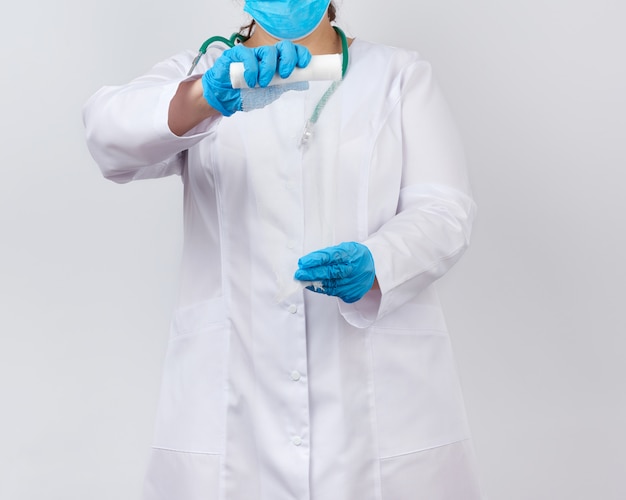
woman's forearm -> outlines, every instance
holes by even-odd
[[[182,82],[179,86],[177,91],[170,103],[168,117],[168,125],[171,131],[177,136],[181,136],[206,119],[221,114],[209,105],[203,95],[203,88],[201,79],[195,80]]]

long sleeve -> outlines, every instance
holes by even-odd
[[[398,112],[400,121],[402,152],[402,175],[397,213],[363,242],[372,251],[380,290],[372,290],[360,301],[352,305],[340,303],[341,312],[349,322],[358,327],[366,327],[415,298],[436,280],[446,273],[462,255],[469,243],[472,224],[475,213],[475,205],[471,197],[462,144],[448,107],[432,76],[430,66],[427,62],[420,60],[411,67],[404,78]]]
[[[185,76],[194,56],[193,52],[185,52],[156,65],[146,74],[123,86],[107,86],[102,88],[88,100],[83,109],[83,114],[88,148],[106,178],[122,183],[137,179],[160,177],[180,173],[184,162],[183,151],[196,144],[211,133],[212,126],[220,117],[206,120],[180,138],[172,133],[168,126],[169,104],[182,81],[198,78],[199,75]]]

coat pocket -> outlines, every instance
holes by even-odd
[[[419,491],[419,498],[431,500],[481,500],[482,497],[476,471],[475,460],[472,446],[470,440],[464,440],[458,442],[418,452],[381,460],[380,464],[382,500],[415,500]]]
[[[445,332],[430,330],[421,330],[410,332],[406,330],[379,329],[372,327],[373,374],[374,392],[380,457],[385,458],[427,449],[465,439],[469,434],[461,391],[449,338]]]
[[[179,451],[217,454],[222,453],[224,446],[225,424],[226,382],[229,330],[223,300],[219,298],[201,302],[178,310],[172,322],[171,334],[166,355],[155,430],[154,447]]]

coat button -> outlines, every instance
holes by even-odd
[[[296,370],[295,370],[291,372],[291,379],[294,381],[299,381],[301,378],[301,373]]]
[[[299,436],[294,436],[292,439],[292,444],[296,446],[300,446],[302,443],[302,438]]]
[[[291,304],[288,308],[288,312],[292,314],[296,314],[298,310],[297,305],[293,304]]]

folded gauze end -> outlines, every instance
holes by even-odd
[[[296,82],[326,80],[339,81],[342,77],[342,56],[339,54],[328,54],[312,56],[311,60],[305,68],[300,68],[296,67],[288,78],[283,79],[276,73],[268,85],[281,85]],[[233,88],[248,88],[244,78],[244,64],[240,62],[234,62],[230,64],[230,77]]]

